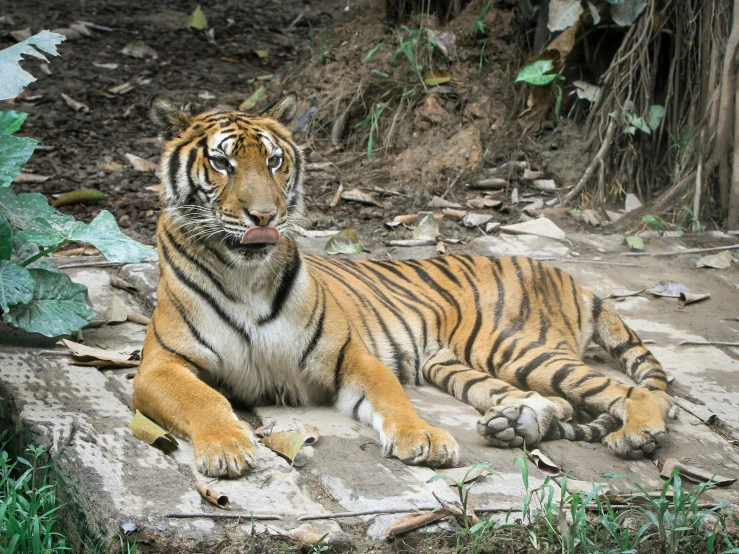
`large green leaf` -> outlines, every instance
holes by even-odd
[[[12,232],[9,223],[3,214],[0,210],[0,260],[9,260],[11,257],[13,249]]]
[[[99,250],[110,261],[129,263],[139,262],[156,256],[156,252],[135,241],[120,231],[113,215],[107,211],[102,211],[86,228],[76,235],[73,240],[91,244]]]
[[[557,78],[558,74],[547,74],[548,72],[553,70],[553,62],[550,60],[539,60],[525,66],[521,69],[517,75],[515,82],[523,81],[530,84],[539,86],[549,84]]]
[[[74,333],[86,326],[95,315],[87,296],[87,287],[73,282],[65,273],[55,273],[40,269],[29,270],[34,286],[32,299],[26,304],[17,304],[11,307],[2,317],[9,323],[27,331],[39,333],[51,337]]]
[[[0,132],[2,132],[11,135],[20,129],[23,123],[26,119],[28,115],[27,113],[13,110],[6,110],[4,111],[0,111]]]
[[[80,235],[86,226],[83,222],[73,220],[69,221],[58,221],[39,218],[35,218],[27,224],[23,231],[18,235],[20,239],[28,242],[35,243],[42,247],[46,248],[58,245],[62,243],[79,240],[76,237]]]
[[[656,130],[660,125],[664,116],[665,112],[665,108],[660,105],[651,105],[648,112],[647,121],[648,125],[652,130]]]
[[[40,248],[33,243],[25,242],[16,236],[13,239],[13,250],[10,261],[20,264],[39,253]],[[50,259],[43,257],[24,267],[27,269],[42,269],[56,273],[60,270]]]
[[[20,94],[28,84],[36,80],[32,75],[21,68],[19,64],[23,55],[28,55],[45,60],[47,59],[40,51],[56,56],[58,54],[56,46],[66,39],[63,35],[47,31],[43,31],[13,46],[0,50],[0,74],[2,78],[0,82],[0,100],[14,98]]]
[[[34,290],[34,283],[29,270],[9,261],[0,261],[0,307],[3,312],[7,312],[10,306],[18,304],[26,304],[32,299]]]
[[[644,119],[643,117],[639,116],[632,112],[628,112],[624,114],[626,122],[631,126],[638,129],[647,134],[651,134],[651,130],[650,127]]]
[[[27,137],[17,137],[4,133],[0,133],[0,187],[8,187],[21,172],[22,168],[31,156],[38,141]]]
[[[75,220],[72,216],[63,214],[48,204],[47,198],[43,195],[38,193],[24,193],[17,196],[11,188],[0,188],[0,208],[13,226],[19,229],[24,229],[31,225],[35,219],[39,218],[44,219],[50,222],[61,223]]]

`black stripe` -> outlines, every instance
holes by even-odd
[[[213,346],[208,343],[197,328],[192,323],[185,307],[182,303],[175,295],[166,281],[164,281],[165,285],[165,293],[172,303],[182,319],[197,342],[210,351],[221,361],[221,357],[220,356]]]
[[[445,376],[440,385],[440,387],[451,394],[452,392],[448,388],[452,378],[457,374],[469,371],[474,371],[470,368],[466,368],[464,369],[450,370]]]
[[[321,303],[321,313],[310,340],[301,357],[300,365],[300,369],[304,369],[305,363],[308,357],[316,347],[322,335],[326,311],[326,304],[325,293],[324,291]],[[317,304],[319,302],[317,298]]]
[[[469,404],[469,400],[468,395],[470,390],[473,386],[487,380],[492,378],[486,375],[481,375],[483,376],[477,378],[471,379],[465,383],[461,393],[461,398],[465,403]]]
[[[602,392],[608,388],[612,384],[609,378],[604,383],[585,392],[580,394],[579,399],[581,401],[592,396],[594,396]]]
[[[359,409],[363,401],[365,400],[366,396],[363,394],[355,404],[352,411],[353,418],[356,420],[359,420]]]
[[[345,351],[351,340],[352,336],[351,329],[349,329],[348,335],[346,340],[339,352],[337,358],[334,370],[334,389],[337,395],[342,384],[343,378],[343,366],[345,354]]]
[[[280,283],[273,298],[270,313],[267,317],[262,318],[258,321],[258,325],[263,325],[272,321],[278,317],[286,301],[289,297],[302,264],[302,260],[298,247],[293,244],[293,256],[284,268],[281,277]]]
[[[593,298],[592,316],[594,321],[597,322],[602,312],[603,308],[603,301],[599,297],[595,296]]]
[[[205,372],[206,370],[187,356],[179,352],[165,344],[158,332],[156,328],[156,324],[154,320],[152,322],[152,328],[154,332],[155,338],[162,349],[180,358],[199,372]]]

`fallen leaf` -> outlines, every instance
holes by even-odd
[[[109,323],[118,323],[126,321],[128,317],[128,309],[123,301],[119,297],[114,295],[105,311],[104,318]]]
[[[68,205],[89,203],[102,201],[107,199],[106,195],[102,192],[96,189],[80,189],[62,194],[51,203],[53,207],[59,207]]]
[[[609,298],[623,298],[628,297],[635,296],[642,293],[645,289],[634,290],[622,289],[613,289],[608,297]]]
[[[635,194],[630,193],[625,196],[625,206],[624,210],[626,214],[627,213],[641,207],[643,205]]]
[[[78,113],[87,113],[91,110],[87,105],[76,100],[64,93],[60,93],[62,98],[68,106]]]
[[[445,255],[446,253],[445,243],[441,241],[436,243],[436,251],[437,255]]]
[[[427,238],[419,239],[397,240],[392,240],[388,242],[388,246],[410,247],[435,245],[437,241],[432,236]]]
[[[307,547],[313,547],[312,551],[320,552],[328,546],[345,547],[350,547],[354,544],[352,538],[346,533],[340,530],[325,532],[318,531],[310,524],[307,523],[287,532],[287,536]]]
[[[527,168],[525,168],[522,177],[522,179],[527,180],[535,180],[539,179],[542,173],[543,172],[537,171],[533,171]]]
[[[401,215],[397,216],[393,219],[393,223],[401,224],[405,226],[409,226],[414,225],[418,222],[418,218],[419,218],[418,214],[410,214],[408,215]]]
[[[121,52],[123,54],[134,58],[141,59],[148,57],[157,58],[158,56],[156,51],[141,40],[135,40],[125,45]]]
[[[426,85],[431,86],[435,86],[443,84],[449,82],[451,78],[449,71],[441,69],[433,69],[429,70],[425,70],[423,73],[423,78]]]
[[[360,253],[362,249],[355,231],[350,229],[340,231],[333,235],[327,242],[324,248],[324,251],[329,254],[355,254]]]
[[[474,209],[480,209],[497,208],[502,205],[502,201],[489,198],[474,198],[467,201],[467,205]]]
[[[220,508],[225,509],[230,507],[230,502],[228,496],[209,487],[207,483],[200,481],[196,483],[195,488],[204,500]]]
[[[462,208],[462,205],[457,203],[446,200],[438,196],[433,196],[431,201],[429,202],[428,207],[435,208]]]
[[[475,227],[479,226],[484,225],[492,220],[493,216],[492,215],[473,213],[475,212],[469,212],[463,219],[463,224],[467,227]]]
[[[320,431],[316,426],[308,425],[298,422],[297,429],[303,438],[303,444],[307,445],[311,445],[315,444],[320,437]]]
[[[540,236],[557,240],[564,240],[566,236],[564,231],[557,227],[552,221],[545,217],[541,217],[530,221],[500,227],[501,232],[512,234],[527,234]]]
[[[644,242],[642,238],[638,236],[625,236],[624,241],[628,246],[630,250],[637,251],[642,251],[645,249]]]
[[[156,172],[159,166],[155,163],[135,155],[129,153],[125,153],[125,158],[136,171],[147,172]]]
[[[497,222],[490,222],[486,225],[485,232],[487,233],[496,232],[499,228],[501,223]]]
[[[278,432],[262,438],[262,443],[276,453],[283,457],[291,464],[292,464],[297,454],[304,443],[304,439],[302,434],[293,430],[292,432]]]
[[[382,207],[382,202],[376,199],[370,194],[360,190],[361,189],[350,189],[342,192],[341,197],[343,200],[352,201],[368,205],[373,205],[378,207]]]
[[[273,431],[275,425],[274,421],[262,426],[254,430],[256,436],[262,438],[260,437],[265,437],[271,435]]]
[[[718,416],[705,406],[693,403],[680,397],[674,396],[673,399],[676,405],[695,416],[705,423],[709,424],[713,424],[716,420]]]
[[[681,292],[678,296],[678,308],[681,309],[690,304],[700,302],[707,299],[711,297],[711,293],[685,293]]]
[[[137,409],[134,416],[130,424],[130,429],[135,436],[149,445],[157,447],[167,453],[171,452],[177,449],[179,445],[175,437],[145,416]]]
[[[697,263],[695,267],[699,268],[708,267],[706,268],[724,269],[730,266],[733,258],[731,253],[727,250],[718,253],[702,257]]]
[[[536,179],[532,181],[532,185],[536,188],[543,191],[556,191],[556,186],[555,181],[550,179]]]
[[[528,452],[528,457],[541,471],[550,475],[557,475],[561,473],[561,468],[538,449]]]
[[[721,476],[711,471],[708,471],[698,467],[682,464],[677,458],[670,458],[665,461],[660,475],[664,478],[670,478],[675,468],[678,468],[679,475],[691,481],[698,483],[705,483],[710,481],[718,486],[723,487],[730,486],[736,482],[737,478]]]
[[[616,212],[615,212],[608,210],[606,210],[606,214],[611,222],[615,222],[622,218],[624,214]]]
[[[387,527],[385,531],[385,537],[396,536],[425,526],[440,520],[454,514],[447,506],[443,506],[433,511],[410,515],[400,518]]]
[[[101,68],[109,70],[114,70],[118,68],[119,64],[115,63],[98,63],[94,62],[91,64],[95,67]]]
[[[481,179],[469,185],[472,189],[490,190],[505,189],[509,184],[507,179],[495,177]]]
[[[672,280],[662,280],[646,291],[656,296],[678,298],[681,293],[689,294],[690,292],[687,286]]]
[[[131,322],[146,326],[148,326],[151,322],[150,318],[140,314],[133,312],[129,312],[127,318],[128,321]]]
[[[187,27],[197,30],[203,30],[207,29],[208,25],[207,19],[199,3],[191,14],[188,20]]]
[[[110,281],[111,286],[133,293],[138,293],[138,288],[133,285],[120,277],[113,275],[115,276],[111,276]]]
[[[268,57],[268,51],[266,50],[257,49],[253,49],[254,54],[261,59],[264,59]]]
[[[449,217],[460,220],[464,218],[467,214],[467,212],[463,210],[460,210],[449,208],[442,209],[442,214]]]
[[[133,83],[127,81],[121,84],[108,89],[109,92],[114,94],[121,95],[131,91],[135,88]]]
[[[597,99],[601,89],[598,86],[587,83],[587,82],[578,80],[573,82],[575,89],[578,98],[587,100],[594,103]]]
[[[14,183],[19,184],[29,184],[42,183],[46,181],[52,177],[48,176],[21,172],[13,181]]]
[[[437,222],[432,216],[427,214],[422,217],[414,229],[413,234],[413,239],[421,239],[434,238],[440,236],[440,231]]]
[[[260,101],[266,97],[267,91],[266,87],[260,86],[256,91],[239,106],[239,109],[245,111],[249,110],[255,107]]]
[[[78,365],[91,365],[99,367],[138,367],[139,351],[125,352],[106,350],[87,346],[66,339],[62,339],[63,344],[71,351],[72,362]]]

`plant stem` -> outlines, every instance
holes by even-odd
[[[64,241],[56,245],[47,248],[42,250],[19,264],[21,267],[25,267],[31,264],[42,257],[50,254],[61,248],[66,245],[70,241],[64,240]]]

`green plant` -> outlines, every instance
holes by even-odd
[[[26,450],[26,457],[19,457],[12,462],[4,445],[0,450],[0,545],[4,554],[54,554],[67,551],[66,540],[62,535],[54,531],[57,510],[55,488],[48,480],[48,465],[44,465],[42,461],[45,452],[43,448],[30,446]]]
[[[536,86],[550,86],[553,82],[557,92],[557,96],[555,104],[555,115],[558,121],[561,119],[561,107],[563,96],[563,90],[555,81],[565,79],[560,73],[551,73],[554,69],[554,63],[550,60],[537,60],[523,67],[517,75],[515,82],[524,82]]]
[[[432,64],[433,52],[437,51],[441,53],[445,59],[448,59],[448,52],[438,41],[435,33],[430,31],[423,27],[414,30],[404,26],[397,32],[399,44],[391,58],[390,65],[394,65],[399,57],[405,57],[408,61],[412,72],[420,74],[424,66],[418,61],[419,53],[426,59],[429,66]]]
[[[375,103],[372,107],[366,117],[355,125],[354,128],[358,128],[370,124],[370,129],[368,137],[367,152],[367,158],[369,162],[371,159],[374,146],[374,135],[377,130],[379,120],[387,105],[383,103]]]
[[[322,536],[319,540],[312,544],[308,548],[308,554],[320,554],[327,551],[329,549],[328,545],[322,542],[328,537],[328,533]]]
[[[315,29],[308,21],[309,29],[309,43],[308,48],[311,54],[311,62],[322,62],[328,58],[330,54],[330,49],[328,45],[328,26],[324,26],[320,32],[316,33]]]
[[[110,261],[137,262],[153,256],[153,251],[134,241],[120,231],[112,214],[104,210],[89,225],[56,211],[42,194],[32,193],[16,195],[10,186],[32,154],[37,143],[35,139],[13,136],[21,127],[28,114],[15,111],[0,112],[0,310],[6,323],[18,328],[52,337],[74,333],[88,324],[95,314],[87,297],[87,288],[73,282],[45,257],[71,242],[80,242],[93,245]],[[18,65],[24,54],[46,59],[40,51],[57,56],[56,46],[65,38],[61,35],[44,31],[16,45],[0,51],[0,100],[16,97],[34,78]]]
[[[492,5],[494,0],[490,0],[482,9],[479,13],[475,21],[474,26],[474,32],[480,34],[485,34],[485,30],[484,26],[483,19],[485,15]]]
[[[120,550],[121,554],[136,554],[137,548],[137,540],[130,541],[119,533],[118,538],[119,536]]]
[[[646,118],[637,115],[633,110],[629,110],[624,113],[624,119],[627,125],[624,130],[625,132],[633,135],[637,129],[649,135],[660,126],[665,112],[664,107],[659,105],[653,105],[649,107],[648,113]]]
[[[471,467],[464,475],[461,480],[457,481],[450,476],[438,474],[430,478],[427,482],[429,484],[439,480],[443,480],[456,488],[459,497],[463,520],[465,528],[469,528],[468,509],[468,501],[469,493],[474,484],[483,478],[495,475],[491,472],[485,471],[491,467],[490,463],[479,463]],[[474,473],[478,473],[472,477],[469,476]]]

